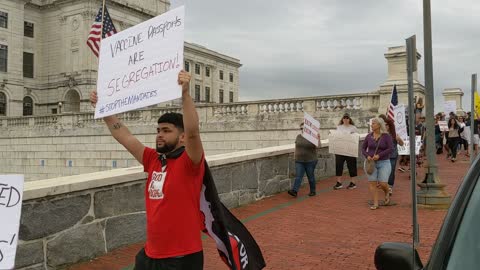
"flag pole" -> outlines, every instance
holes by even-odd
[[[390,103],[388,105],[386,115],[388,119],[388,114],[391,102],[393,95],[393,90],[395,87],[395,83],[391,91]]]
[[[103,37],[103,28],[104,18],[105,10],[106,0],[103,0],[102,9],[101,25],[101,31],[100,38],[102,41]],[[99,45],[100,47],[101,45],[101,41]]]

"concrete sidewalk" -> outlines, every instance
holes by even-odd
[[[384,241],[412,242],[412,234],[411,199],[409,173],[396,171],[396,183],[392,200],[396,205],[370,210],[367,202],[370,198],[366,179],[361,170],[358,182],[358,188],[354,190],[333,190],[335,177],[321,180],[317,185],[317,197],[307,197],[308,187],[301,188],[298,198],[293,198],[285,192],[243,207],[237,208],[232,211],[246,226],[254,236],[262,250],[267,264],[266,269],[279,270],[341,269],[346,270],[374,269],[373,258],[375,248]],[[122,270],[133,269],[134,257],[143,244],[139,243],[120,249],[89,262],[71,266],[70,270]],[[432,247],[447,210],[429,210],[419,209],[418,216],[420,228],[420,244],[419,251],[423,262],[427,261]],[[438,156],[440,180],[447,185],[447,191],[453,197],[469,166],[468,161],[462,157],[455,163],[451,163],[442,156]],[[213,241],[204,237],[205,270],[228,269],[219,258]],[[419,175],[423,177],[423,172],[420,168]]]

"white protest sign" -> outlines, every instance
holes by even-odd
[[[329,141],[329,153],[341,155],[354,157],[358,157],[359,141],[359,134],[355,133],[349,134],[350,133],[335,130],[331,130],[328,137]]]
[[[470,126],[465,126],[467,125],[463,124],[464,129],[463,130],[460,134],[461,138],[465,140],[470,144],[470,140],[471,134]]]
[[[455,101],[445,101],[444,104],[444,108],[446,116],[447,114],[448,116],[450,112],[453,112],[455,115],[457,110],[456,103]]]
[[[447,131],[449,130],[448,127],[447,121],[438,121],[439,127],[441,132],[442,131]]]
[[[403,146],[397,145],[398,155],[410,155],[410,144],[409,137],[408,137],[404,139],[404,144]],[[416,136],[415,154],[418,155],[419,155],[420,149],[422,145],[421,136]]]
[[[320,123],[307,113],[305,111],[304,116],[304,126],[302,136],[316,146],[320,145],[319,144],[318,135],[320,127]]]
[[[1,219],[0,226],[0,269],[13,269],[15,264],[15,260],[20,222],[22,204],[24,179],[23,175],[0,175],[0,215]]]
[[[402,104],[398,104],[394,109],[394,120],[396,133],[400,138],[404,139],[408,137],[407,128],[407,126],[405,114],[405,106]]]
[[[100,49],[97,88],[98,100],[95,110],[95,118],[100,118],[156,104],[181,97],[181,89],[177,81],[179,72],[183,66],[183,62],[185,10],[182,6],[125,30],[102,40]]]

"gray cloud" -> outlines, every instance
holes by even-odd
[[[339,93],[369,92],[376,89],[386,80],[387,62],[383,55],[388,47],[404,45],[407,37],[417,34],[417,48],[423,56],[423,34],[422,1],[412,0],[341,0],[300,0],[295,2],[283,0],[204,1],[192,0],[171,0],[174,6],[185,2],[187,15],[186,26],[186,40],[200,44],[212,49],[240,59],[243,65],[240,71],[240,99],[249,99],[281,98]],[[479,70],[480,44],[478,17],[480,10],[480,2],[472,0],[457,1],[451,0],[434,0],[432,5],[433,51],[434,79],[436,110],[441,110],[443,99],[441,93],[445,88],[459,87],[465,91],[464,104],[470,97],[470,76]],[[423,82],[423,58],[419,64],[419,77]]]

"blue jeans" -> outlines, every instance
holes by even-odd
[[[383,182],[387,183],[391,172],[391,164],[389,159],[385,159],[387,160],[378,160],[375,162],[375,166],[374,170],[372,174],[367,173],[368,179],[368,181],[372,181]],[[364,169],[366,173],[366,171],[365,166],[364,164]],[[366,165],[366,161],[365,159],[365,163]]]
[[[395,180],[395,172],[397,160],[398,157],[394,158],[390,158],[391,168],[391,172],[388,180],[388,184],[392,187],[394,186]]]
[[[292,190],[296,192],[298,192],[299,189],[303,179],[304,173],[305,175],[306,172],[309,183],[310,188],[310,192],[315,192],[316,190],[316,184],[314,175],[314,171],[317,164],[318,160],[314,160],[316,161],[305,162],[297,161],[295,162],[296,176]]]

